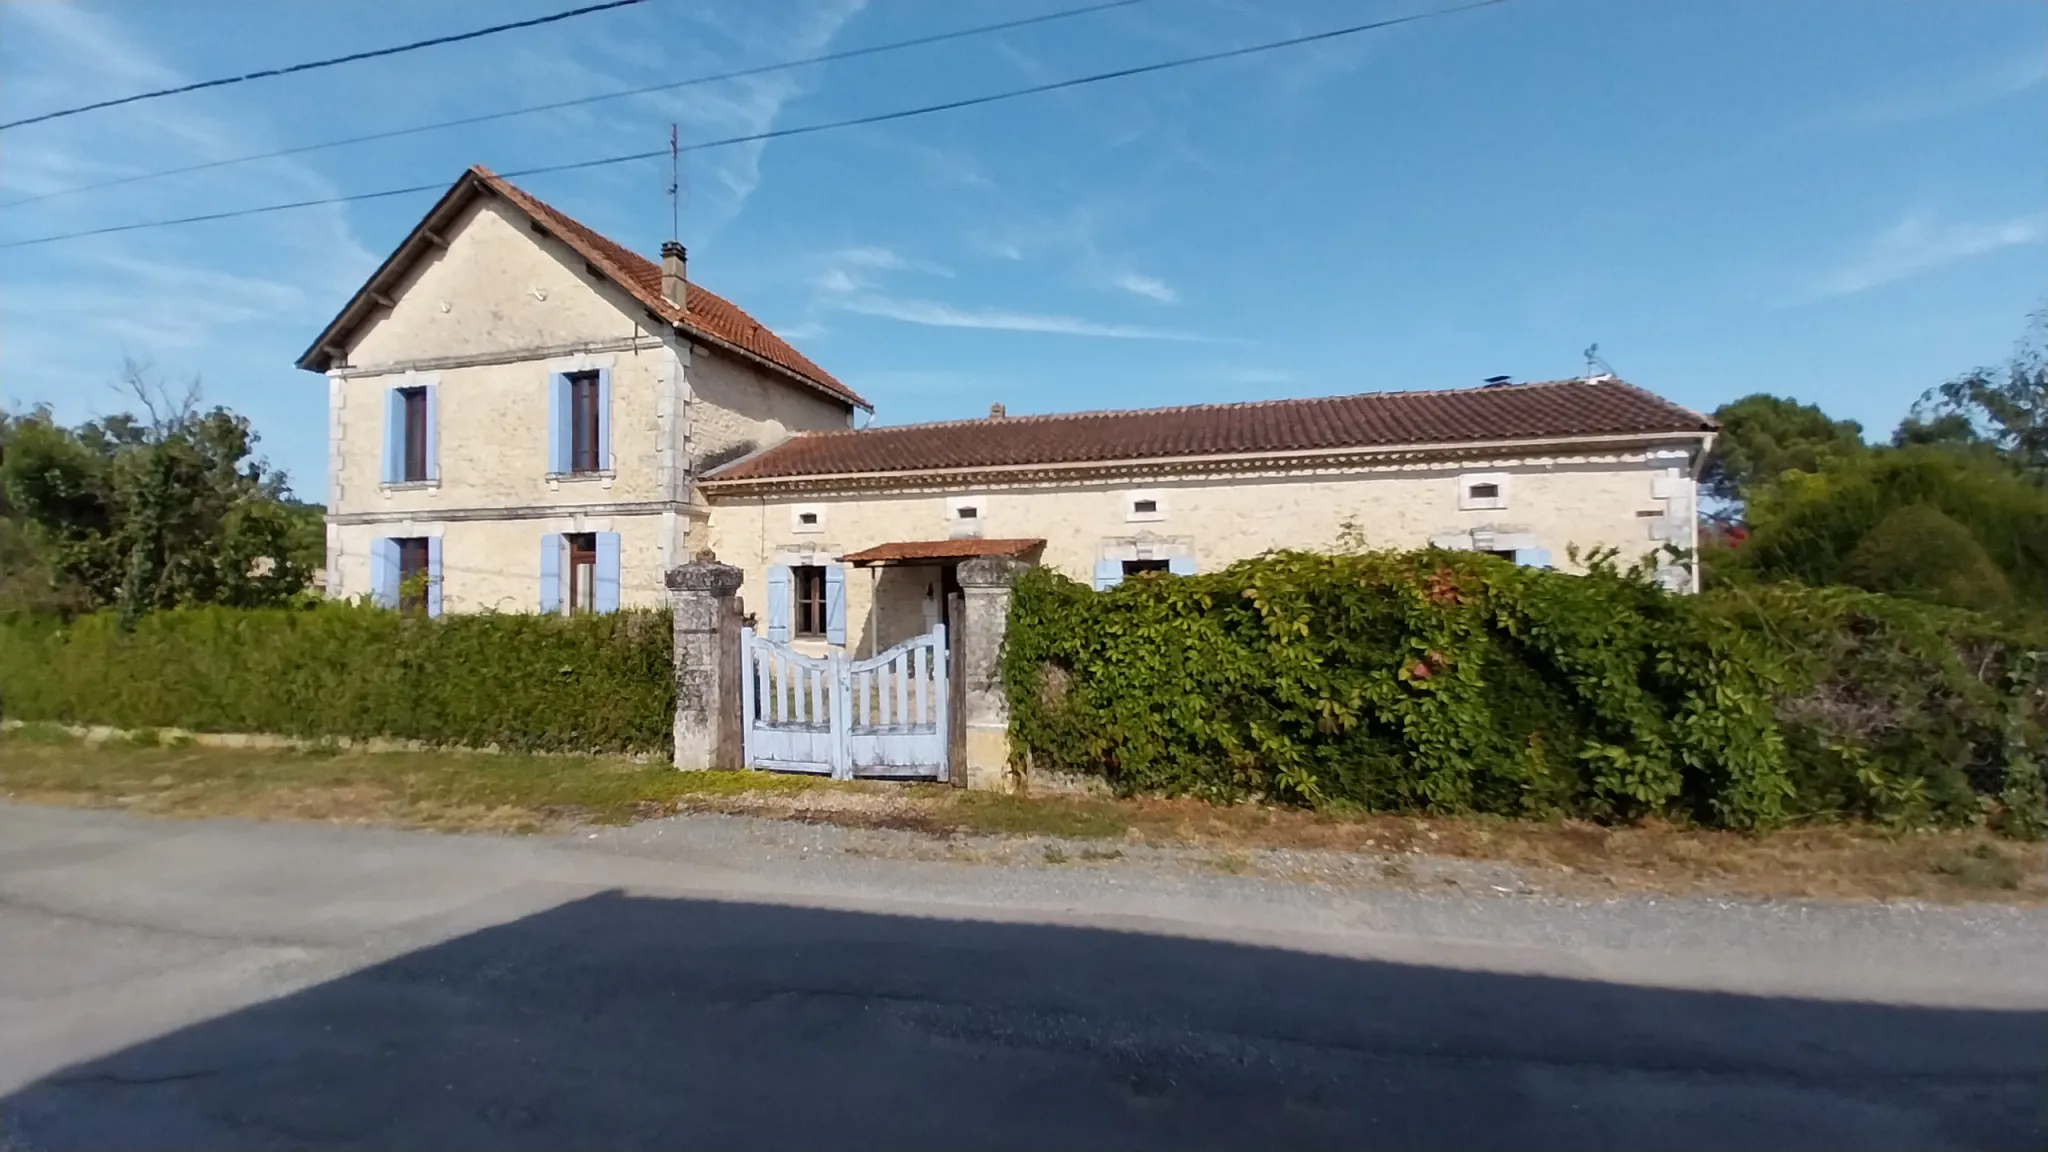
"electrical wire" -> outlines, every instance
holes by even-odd
[[[0,131],[167,96],[232,85],[405,53],[421,49],[476,39],[504,32],[549,24],[581,16],[643,3],[647,0],[605,0],[603,2],[545,16],[330,58],[150,91],[54,111],[0,124]]]
[[[195,172],[459,127],[810,66],[858,58],[990,34],[1143,3],[1149,0],[1111,0],[1073,8],[874,45],[865,46],[690,78],[683,80],[422,124],[132,175],[48,192],[0,203],[9,208],[70,195]]]
[[[1162,61],[994,93],[868,115],[699,142],[679,149],[688,152],[815,134],[845,128],[877,124],[1016,99],[1108,81],[1237,58],[1334,39],[1498,5],[1507,0],[1474,0],[1466,4],[1225,50]],[[435,183],[104,227],[3,243],[0,249],[19,248],[95,236],[229,219],[317,206],[351,203],[446,189],[446,183]],[[670,156],[670,149],[665,148],[582,161],[524,168],[498,173],[506,179],[595,168]]]

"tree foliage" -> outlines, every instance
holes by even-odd
[[[1856,421],[1830,419],[1819,407],[1759,392],[1721,406],[1713,414],[1721,429],[1700,476],[1707,495],[1729,503],[1741,501],[1752,488],[1774,481],[1787,471],[1816,472],[1832,461],[1854,458],[1863,451],[1862,428]]]
[[[1895,444],[1928,444],[1988,448],[2038,482],[2048,482],[2048,310],[2032,316],[2030,330],[2004,366],[1978,368],[1926,392],[1894,435]]]
[[[47,408],[0,420],[0,591],[8,595],[0,609],[71,610],[118,607],[130,623],[146,611],[187,604],[264,605],[283,603],[307,587],[312,555],[305,513],[292,511],[285,476],[254,455],[257,438],[246,419],[220,407],[199,411],[196,385],[174,397],[150,377],[146,368],[130,362],[127,378],[142,414],[123,413],[72,427],[59,426]]]
[[[1753,579],[1822,585],[1845,584],[1943,602],[1990,608],[2003,600],[1995,591],[2001,582],[2026,605],[2048,604],[2048,493],[1993,454],[1928,445],[1874,451],[1830,464],[1817,473],[1791,473],[1753,491],[1747,510],[1748,537],[1731,556],[1711,557],[1707,571],[1726,580],[1734,567]],[[1996,576],[1967,574],[1980,550],[1996,570]]]

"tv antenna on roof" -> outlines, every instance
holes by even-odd
[[[670,127],[671,181],[668,190],[672,212],[671,240],[679,240],[680,193],[679,136],[678,124],[672,122]]]
[[[1600,376],[1614,377],[1618,375],[1610,364],[1598,355],[1599,346],[1597,342],[1588,346],[1584,353],[1586,364],[1586,379],[1590,380]]]

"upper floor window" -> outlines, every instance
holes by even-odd
[[[437,480],[435,439],[435,385],[428,383],[387,389],[383,434],[382,482],[388,484],[417,483]]]
[[[402,467],[399,479],[405,483],[428,480],[428,406],[427,391],[423,386],[399,389],[399,396],[403,414],[402,429]]]
[[[595,372],[580,372],[569,375],[571,426],[569,471],[579,473],[602,471],[604,465],[601,448],[601,422],[604,416],[599,375]]]
[[[1480,474],[1466,474],[1459,477],[1458,499],[1460,510],[1500,510],[1508,508],[1509,479],[1506,473],[1484,473]]]

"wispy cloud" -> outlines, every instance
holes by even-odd
[[[1126,292],[1162,303],[1169,304],[1178,303],[1180,297],[1176,290],[1159,278],[1129,271],[1113,275],[1110,282],[1116,287]]]
[[[1945,265],[2011,247],[2048,242],[2048,216],[2035,214],[1992,223],[1941,222],[1924,213],[1914,213],[1869,239],[1843,265],[1814,283],[1801,301],[1808,302],[1855,294]]]
[[[1990,65],[1943,86],[1891,92],[1880,98],[1845,106],[1819,118],[1814,126],[1882,127],[1917,123],[1938,119],[2015,96],[2048,83],[2048,61],[2037,50],[2020,57]]]
[[[1075,316],[994,309],[963,308],[937,301],[865,295],[842,300],[836,306],[849,312],[934,327],[1044,333],[1097,338],[1208,343],[1213,339],[1199,334],[1152,327],[1098,321]]]

